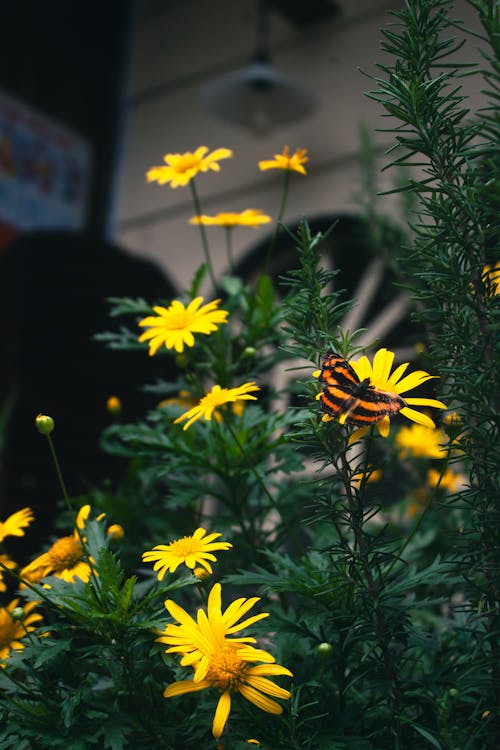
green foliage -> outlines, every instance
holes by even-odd
[[[374,250],[410,291],[426,334],[422,365],[439,378],[436,390],[460,418],[405,443],[401,414],[394,416],[387,438],[373,428],[361,437],[348,425],[321,419],[313,370],[329,349],[349,359],[360,354],[359,331],[343,331],[342,319],[352,304],[333,284],[337,272],[323,267],[323,235],[313,236],[306,221],[291,238],[298,252],[298,268],[287,272],[278,290],[263,272],[252,287],[233,275],[221,278],[219,294],[229,321],[176,356],[177,380],[148,386],[152,409],[136,424],[114,423],[103,436],[103,448],[129,460],[120,488],[96,488],[91,494],[92,514],[75,538],[92,570],[88,580],[64,581],[56,571],[37,582],[20,573],[26,584],[16,595],[44,616],[21,635],[24,650],[11,650],[0,672],[0,748],[38,748],[163,748],[175,750],[217,746],[210,729],[222,685],[164,699],[162,690],[173,682],[192,678],[193,671],[154,639],[173,619],[163,605],[169,598],[195,616],[213,586],[182,565],[159,580],[149,563],[141,564],[142,552],[192,534],[200,525],[233,545],[212,563],[215,580],[223,580],[224,607],[239,597],[262,595],[254,610],[270,614],[244,631],[294,674],[276,682],[291,689],[281,715],[272,715],[236,694],[221,742],[225,750],[242,750],[253,737],[270,750],[492,750],[498,745],[500,594],[498,399],[497,393],[499,296],[491,270],[498,259],[499,162],[498,158],[499,20],[495,2],[471,2],[484,29],[482,65],[455,64],[453,56],[464,44],[462,24],[452,18],[448,0],[409,0],[383,32],[383,45],[393,61],[382,66],[371,96],[386,109],[395,141],[389,152],[413,222],[405,233],[372,207],[376,171],[364,139],[366,214]],[[210,419],[200,418],[186,429],[176,421],[217,384],[230,389],[255,380],[260,388],[257,400],[220,405]],[[137,320],[152,313],[146,300],[113,300],[112,316],[126,316],[127,325],[99,337],[111,347],[139,348]],[[485,82],[485,106],[472,114],[460,86],[463,77],[475,74]],[[202,265],[183,301],[195,298],[206,278]],[[121,523],[126,533],[121,541],[106,533],[109,523]],[[284,371],[291,382],[275,386]],[[0,648],[5,627],[0,617]],[[381,240],[392,236],[393,248]]]

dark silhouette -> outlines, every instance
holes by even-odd
[[[140,386],[160,378],[175,378],[173,358],[168,356],[149,357],[146,351],[116,351],[93,339],[95,333],[115,329],[123,322],[110,319],[107,298],[113,296],[143,297],[149,302],[168,301],[176,295],[173,286],[155,265],[87,235],[52,231],[24,235],[0,254],[0,424],[5,423],[1,435],[3,446],[0,457],[0,519],[23,506],[32,506],[36,515],[36,525],[30,529],[30,549],[35,546],[34,537],[46,542],[61,494],[46,439],[36,431],[34,420],[39,411],[53,416],[56,425],[53,437],[69,493],[75,495],[85,492],[89,485],[107,478],[118,478],[123,466],[121,460],[103,453],[99,447],[99,437],[103,428],[112,422],[105,403],[110,394],[123,400],[123,420],[132,421],[155,403],[154,397],[140,392]]]

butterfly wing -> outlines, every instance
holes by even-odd
[[[346,388],[355,386],[360,383],[359,379],[356,373],[349,363],[344,358],[337,354],[331,352],[324,355],[322,362],[322,368],[320,376],[320,380],[324,383],[330,385],[344,385]]]
[[[323,358],[320,379],[324,386],[320,399],[323,410],[330,418],[335,419],[342,424],[346,423],[361,426],[370,426],[384,417],[394,415],[407,404],[399,395],[377,389],[370,385],[368,378],[361,382],[350,364],[340,355],[333,353],[327,353]]]
[[[349,363],[341,356],[333,352],[329,352],[323,356],[320,380],[324,386],[320,398],[323,410],[327,414],[333,419],[339,420],[351,411],[357,401],[356,390],[361,384],[357,375]]]
[[[365,389],[358,391],[356,401],[349,410],[341,421],[360,426],[369,426],[377,422],[386,416],[393,416],[399,412],[407,403],[398,395],[383,391],[367,384]]]

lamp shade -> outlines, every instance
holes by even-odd
[[[242,68],[211,80],[202,87],[201,100],[206,110],[215,116],[238,125],[243,126],[256,133],[263,133],[275,127],[295,122],[311,114],[316,106],[316,99],[302,84],[290,78],[273,67],[266,61],[256,60]]]

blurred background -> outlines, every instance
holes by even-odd
[[[48,455],[32,424],[37,412],[51,413],[71,494],[84,493],[87,484],[114,474],[113,464],[98,449],[99,433],[110,420],[105,407],[107,396],[120,396],[127,420],[141,415],[147,402],[138,389],[143,382],[172,374],[170,357],[152,361],[141,352],[109,352],[91,336],[110,327],[106,299],[110,296],[143,297],[152,303],[182,294],[202,259],[197,227],[188,225],[193,212],[189,190],[146,183],[146,169],[162,163],[164,153],[194,151],[199,145],[232,148],[235,156],[221,163],[221,173],[201,174],[197,182],[204,213],[258,208],[276,218],[282,194],[282,171],[259,172],[257,162],[289,148],[308,148],[307,177],[293,173],[285,220],[292,227],[305,215],[314,229],[323,229],[339,219],[337,231],[325,248],[326,262],[342,269],[341,283],[360,303],[348,326],[367,325],[369,339],[384,336],[384,342],[412,349],[411,336],[406,339],[410,301],[393,283],[384,234],[373,232],[375,216],[384,214],[391,243],[404,243],[401,207],[396,198],[374,198],[374,191],[391,187],[395,174],[377,174],[391,136],[377,130],[387,126],[379,106],[364,94],[375,86],[369,77],[383,61],[380,28],[388,23],[387,12],[402,3],[367,0],[78,0],[20,0],[3,6],[0,53],[0,515],[28,503],[47,516],[58,493]],[[233,242],[238,271],[249,279],[259,268],[271,229],[236,229]],[[297,265],[294,245],[283,235],[276,248],[272,274]],[[227,270],[223,230],[209,230],[216,273]],[[455,3],[455,14],[473,29],[476,20],[463,0]],[[470,38],[457,59],[478,61],[477,40]],[[463,81],[474,108],[481,99],[473,77]],[[370,135],[369,145],[359,136],[362,125]]]

